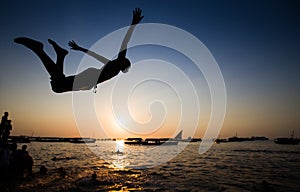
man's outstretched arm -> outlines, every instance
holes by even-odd
[[[127,49],[127,45],[132,35],[134,29],[138,23],[142,20],[144,16],[140,15],[142,14],[142,10],[139,8],[135,8],[137,9],[133,10],[133,16],[132,20],[131,25],[128,30],[124,38],[121,46],[120,51],[118,55],[118,58],[125,58],[126,56]]]
[[[105,64],[107,64],[110,60],[94,52],[87,49],[81,47],[76,44],[75,41],[71,40],[73,41],[69,41],[68,45],[72,48],[71,49],[84,52],[85,53],[93,57],[97,60]]]

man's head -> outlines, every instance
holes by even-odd
[[[125,58],[121,60],[121,70],[123,73],[127,73],[131,65],[131,63],[129,59]]]
[[[22,148],[23,151],[26,151],[27,147],[27,145],[23,145]]]

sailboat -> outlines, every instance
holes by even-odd
[[[274,139],[274,143],[279,144],[284,144],[295,145],[299,144],[299,139],[294,138],[294,130],[293,130],[290,138],[278,138]]]
[[[161,144],[168,145],[177,145],[180,140],[181,142],[182,138],[182,131],[181,131],[174,137],[176,138],[146,138],[145,140],[141,138],[127,138],[124,143],[126,144],[133,145],[163,145]]]

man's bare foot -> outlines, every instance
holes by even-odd
[[[42,50],[43,48],[43,44],[41,42],[25,37],[18,37],[20,38],[15,38],[14,41],[16,43],[23,45],[32,50]]]
[[[50,39],[48,39],[48,42],[52,45],[54,49],[57,54],[60,54],[64,56],[68,54],[68,51],[62,48],[54,41]]]

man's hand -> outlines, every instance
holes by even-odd
[[[139,8],[135,8],[135,10],[133,10],[133,16],[131,25],[135,25],[139,23],[143,18],[145,16],[140,15],[142,14],[142,10]]]
[[[70,49],[77,50],[81,50],[83,49],[74,42],[76,41],[71,40],[73,41],[69,41],[68,45],[72,48]]]

